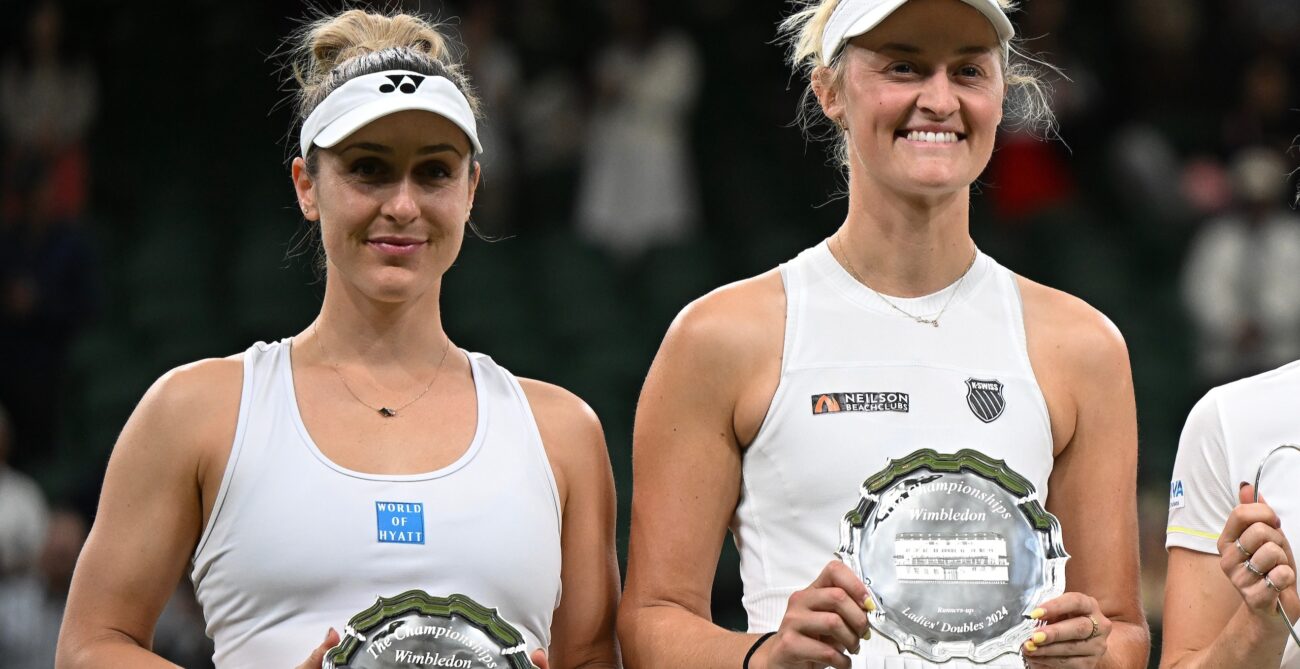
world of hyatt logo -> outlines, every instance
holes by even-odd
[[[424,544],[424,505],[420,503],[376,501],[377,539],[380,543]]]

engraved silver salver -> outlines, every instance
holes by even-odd
[[[1000,461],[969,449],[947,455],[927,448],[890,462],[885,469],[863,482],[860,503],[843,518],[838,556],[869,586],[879,608],[870,615],[870,626],[895,642],[900,649],[939,663],[958,657],[982,664],[1004,654],[1015,653],[1039,623],[1027,617],[1040,603],[1064,593],[1066,560],[1058,520],[1044,509],[1032,484]]]
[[[356,669],[391,669],[413,667],[432,667],[456,669],[536,669],[528,658],[523,635],[491,609],[485,607],[463,595],[455,594],[445,598],[431,596],[421,590],[412,590],[390,598],[379,597],[374,605],[354,616],[344,629],[340,643],[328,651],[322,664],[323,669],[349,668]]]

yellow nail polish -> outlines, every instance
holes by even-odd
[[[1032,653],[1038,649],[1034,642],[1030,641],[1026,641],[1025,646],[1024,645],[1026,652]]]
[[[1031,612],[1029,617],[1034,620],[1041,619],[1046,613],[1044,609],[1040,607],[1041,608],[1036,608]]]
[[[864,598],[863,604],[863,608],[868,612],[873,612],[876,610],[876,606],[874,602],[869,595]]]
[[[1031,642],[1035,644],[1042,644],[1046,641],[1047,637],[1046,633],[1040,632],[1035,632],[1031,638]]]
[[[871,629],[868,625],[861,638],[864,640],[870,640],[872,635]]]

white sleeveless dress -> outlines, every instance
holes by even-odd
[[[904,310],[918,316],[932,316],[948,305],[937,328],[906,318],[842,268],[824,241],[780,267],[788,302],[780,381],[763,425],[743,456],[741,497],[730,527],[740,554],[745,606],[751,633],[777,630],[791,594],[809,585],[838,549],[841,518],[858,503],[862,482],[885,467],[889,458],[900,458],[924,447],[951,454],[967,447],[1001,460],[1032,483],[1044,504],[1053,461],[1053,443],[1046,404],[1028,359],[1020,294],[1013,274],[980,252],[964,280],[934,294],[918,298],[888,298]],[[853,660],[857,669],[964,669],[973,665],[956,659],[939,665],[899,651],[894,643],[877,632]],[[1018,655],[1005,655],[986,666],[1023,667]]]

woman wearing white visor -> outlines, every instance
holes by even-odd
[[[304,31],[295,70],[300,84],[301,151],[291,171],[302,213],[319,230],[325,259],[325,294],[319,317],[297,336],[252,347],[239,356],[197,362],[169,372],[147,393],[122,433],[109,464],[97,519],[76,571],[59,647],[59,667],[171,666],[149,651],[154,625],[169,595],[187,569],[202,604],[218,667],[317,667],[351,618],[376,602],[416,588],[438,598],[459,594],[494,610],[521,633],[530,659],[543,668],[617,667],[613,620],[618,594],[612,478],[598,420],[580,399],[555,386],[512,376],[489,358],[454,347],[441,323],[440,283],[458,255],[479,180],[475,107],[470,88],[436,28],[411,15],[383,16],[355,10],[321,20]]]
[[[832,556],[840,545],[841,520],[858,503],[864,480],[919,448],[951,453],[967,448],[1005,462],[1060,521],[1068,560],[1064,595],[1027,605],[1026,616],[1041,621],[984,666],[1145,668],[1150,643],[1138,596],[1135,405],[1126,348],[1115,326],[1077,298],[1018,277],[977,250],[969,233],[970,189],[989,161],[1005,108],[1009,94],[1024,101],[1032,121],[1046,113],[1041,96],[1011,50],[1012,25],[996,0],[822,0],[787,20],[795,66],[807,69],[817,112],[833,123],[848,181],[847,216],[834,236],[773,271],[721,288],[686,308],[669,330],[642,392],[634,444],[635,482],[628,576],[620,612],[620,638],[629,667],[735,669],[970,667],[972,659],[928,660],[869,630],[867,611],[875,606],[862,580]],[[749,633],[728,632],[709,622],[711,580],[728,526],[740,552]],[[954,542],[981,528],[954,524]],[[948,586],[917,583],[912,592]]]

